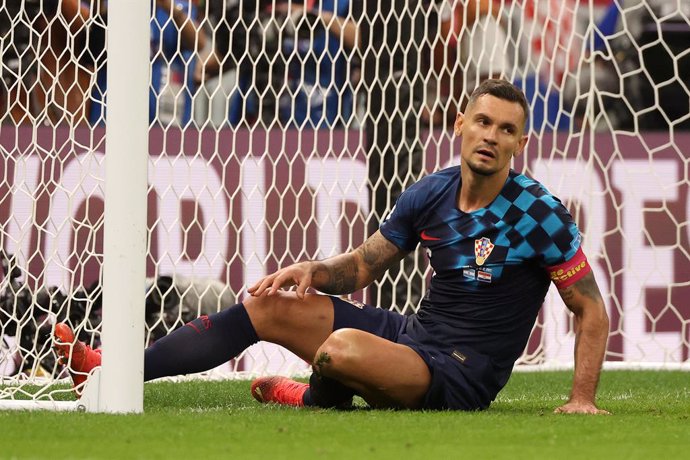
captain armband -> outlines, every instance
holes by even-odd
[[[553,266],[547,267],[550,278],[554,283],[558,289],[563,289],[572,285],[581,279],[586,275],[592,271],[591,267],[581,247],[580,247],[571,259],[561,264]]]

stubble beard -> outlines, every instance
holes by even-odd
[[[466,163],[469,168],[473,173],[486,177],[490,177],[497,173],[498,171],[497,169],[489,167],[488,169],[479,167],[479,166],[473,164],[473,162],[467,161]]]

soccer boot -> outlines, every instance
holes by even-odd
[[[303,395],[309,387],[309,384],[295,381],[285,377],[276,376],[258,378],[253,381],[251,387],[252,396],[258,401],[264,403],[274,403],[298,407],[304,406]]]
[[[101,366],[101,349],[95,350],[81,341],[76,340],[73,332],[67,324],[63,323],[59,323],[55,325],[54,336],[54,347],[62,362],[67,365],[73,381],[75,394],[79,397],[83,389],[84,383],[87,379],[90,372],[96,367]]]

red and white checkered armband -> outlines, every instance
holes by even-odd
[[[553,266],[546,267],[550,277],[558,289],[563,289],[572,285],[584,277],[584,276],[592,271],[591,267],[581,247],[580,247],[571,259],[561,264]]]

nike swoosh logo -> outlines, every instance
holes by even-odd
[[[439,241],[442,239],[440,238],[434,237],[427,234],[426,231],[427,230],[425,230],[421,232],[420,236],[422,240],[429,241]]]

